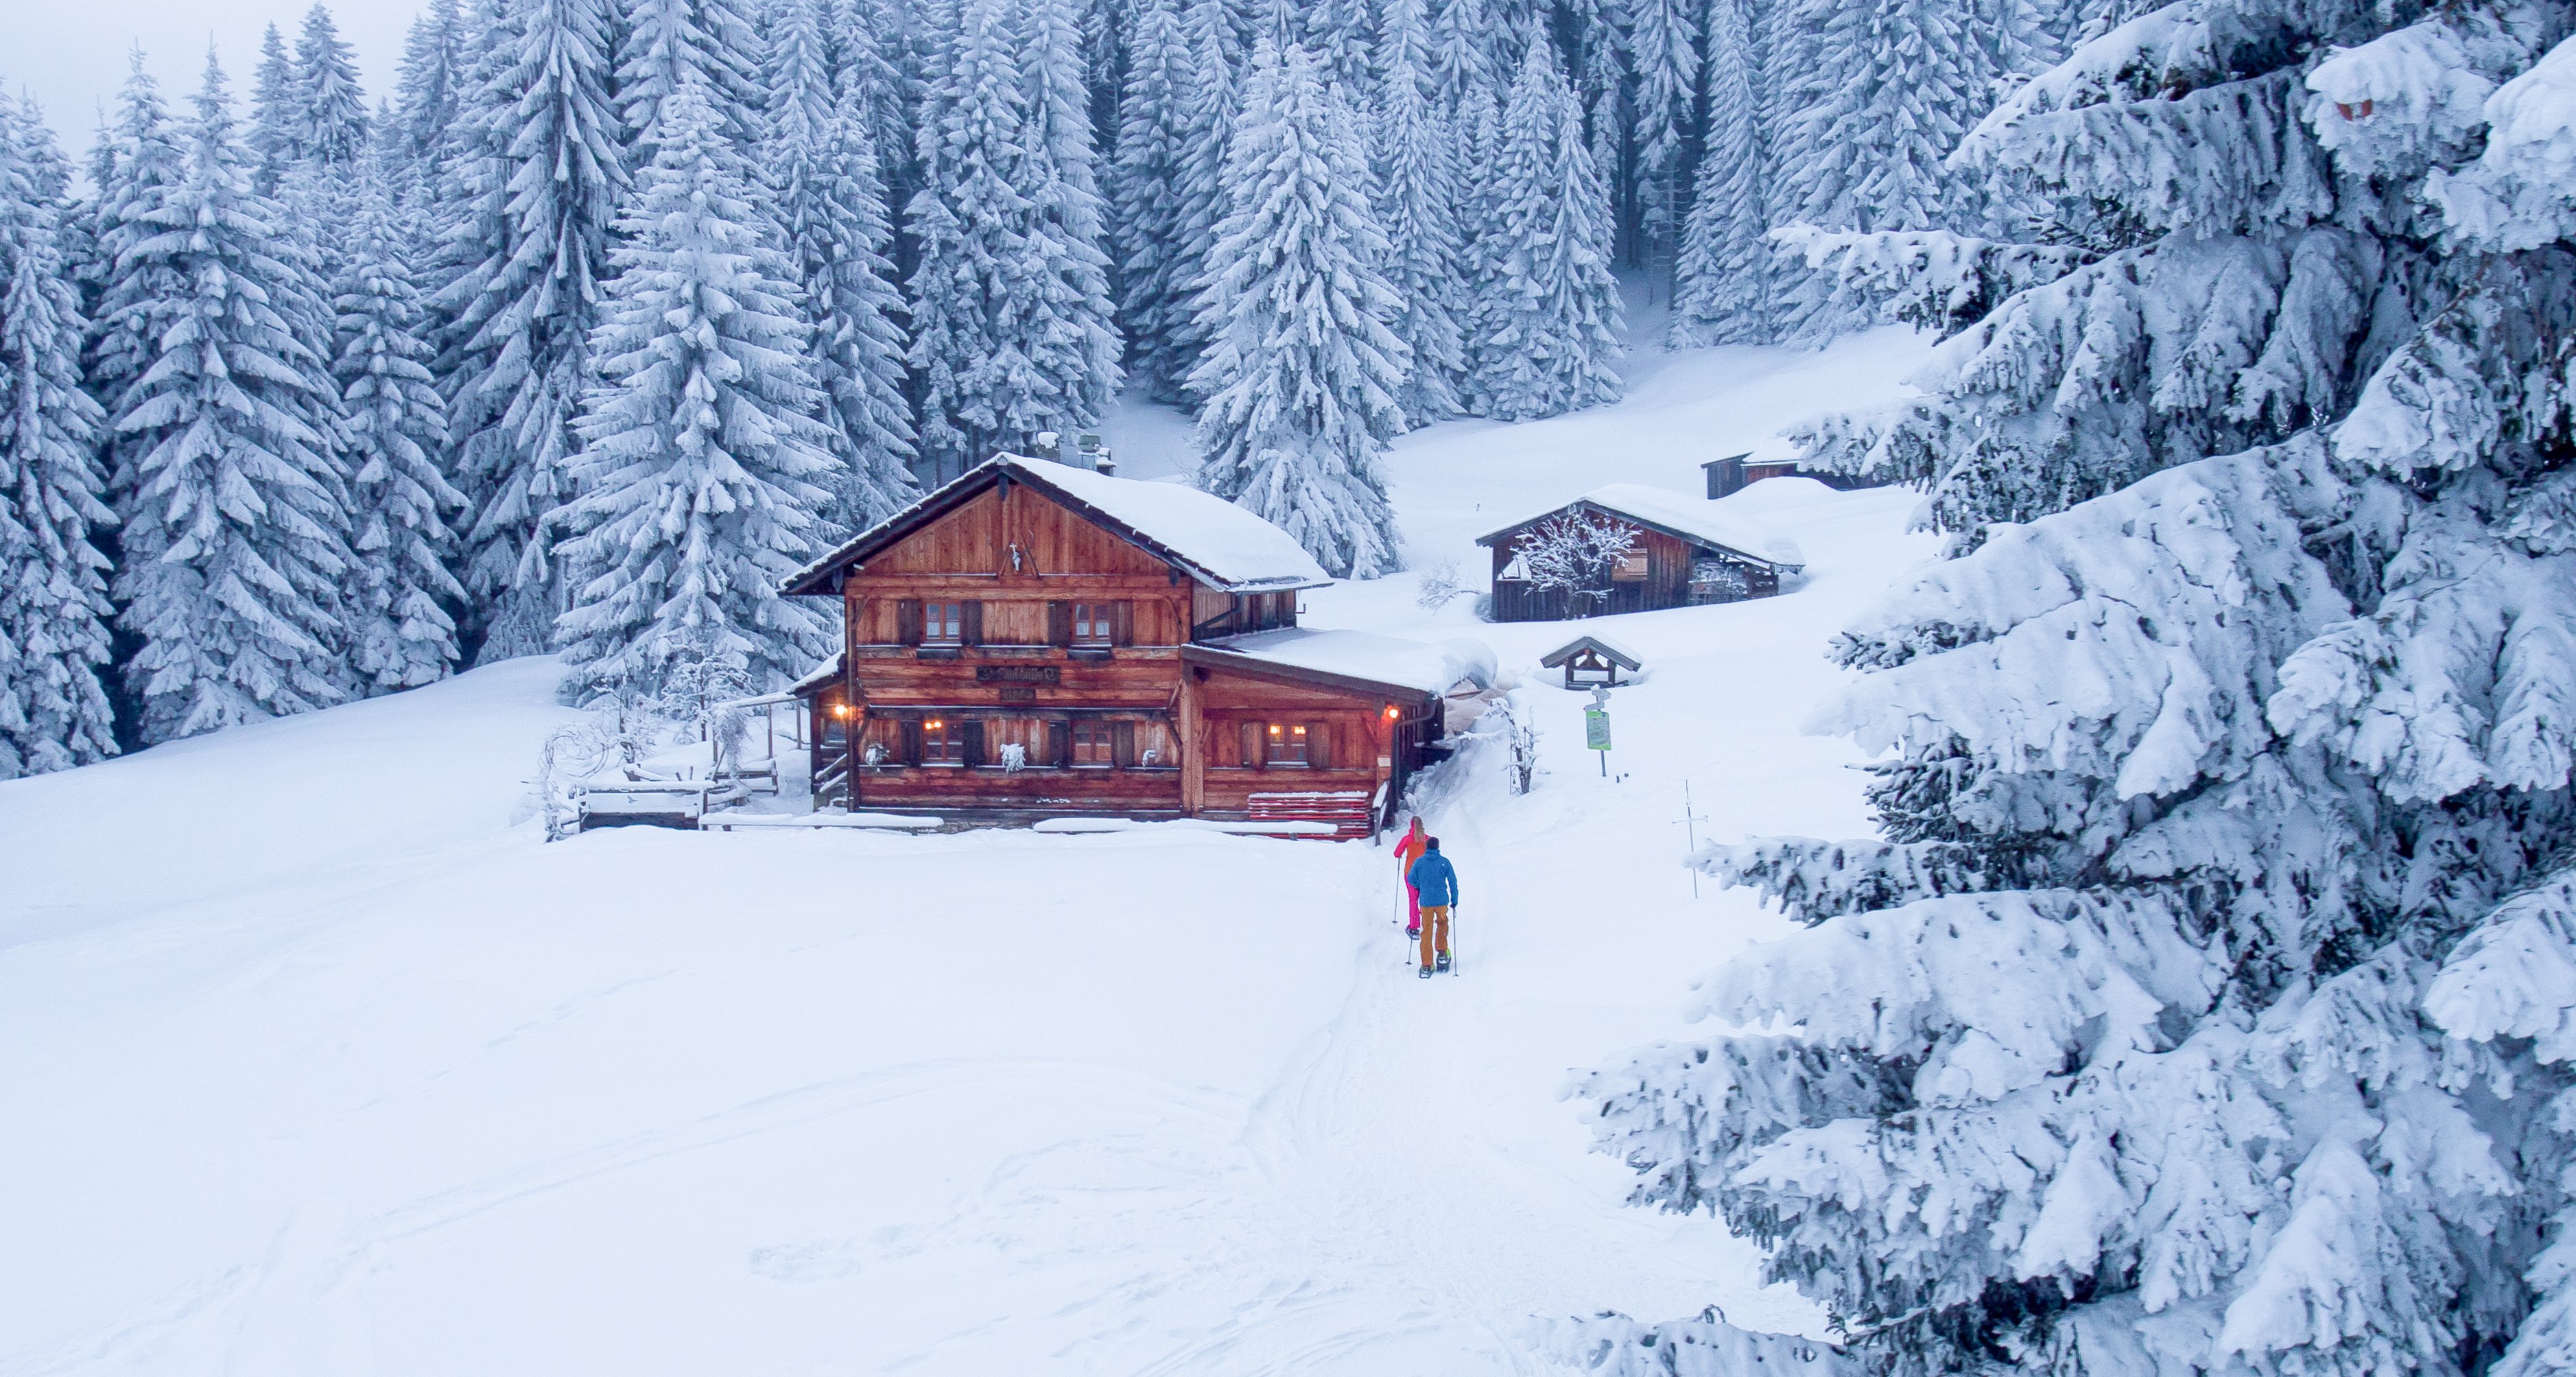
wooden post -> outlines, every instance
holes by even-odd
[[[1181,754],[1182,809],[1186,816],[1199,817],[1204,808],[1206,756],[1208,744],[1204,737],[1195,667],[1182,663],[1180,667],[1178,746]]]

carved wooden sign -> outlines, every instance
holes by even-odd
[[[979,684],[1001,683],[1059,685],[1060,681],[1060,667],[1053,665],[986,664],[976,666],[975,677]]]

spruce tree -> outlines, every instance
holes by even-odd
[[[954,474],[1002,449],[1026,448],[1039,432],[1071,432],[1098,418],[1117,379],[1115,335],[1107,320],[1096,198],[1087,186],[1087,165],[1067,145],[1087,139],[1087,117],[1065,107],[1051,73],[1065,60],[1071,29],[1038,15],[1033,34],[1004,0],[967,0],[930,93],[919,137],[925,184],[908,209],[919,256],[909,291],[915,332],[910,358],[923,383],[919,433],[925,457],[939,474]]]
[[[1439,0],[1430,16],[1431,77],[1435,101],[1442,113],[1454,115],[1463,109],[1474,92],[1492,93],[1500,84],[1491,58],[1495,29],[1489,22],[1485,0]]]
[[[1119,322],[1128,346],[1127,371],[1131,383],[1157,402],[1177,402],[1194,358],[1189,327],[1200,274],[1183,187],[1192,151],[1189,103],[1200,96],[1200,74],[1180,18],[1178,0],[1148,0],[1131,41],[1112,194],[1121,289]]]
[[[1957,557],[1917,577],[1832,643],[1857,680],[1811,720],[1878,753],[1879,839],[1840,843],[1784,838],[1706,852],[1704,867],[1769,892],[1807,929],[1704,980],[1700,1008],[1743,1033],[1646,1052],[1594,1080],[1607,1142],[1643,1173],[1642,1202],[1709,1208],[1769,1243],[1770,1272],[1815,1296],[1874,1373],[1990,1370],[2532,1377],[2565,1368],[2576,1334],[2567,1104],[2576,1087],[2575,711],[2576,542],[2564,343],[2576,329],[2576,182],[2565,154],[2570,7],[2404,10],[2264,1],[2221,12],[2180,5],[2111,33],[2013,94],[1968,137],[1952,165],[2040,208],[2040,244],[2003,247],[1935,234],[1846,236],[1827,257],[1874,275],[1910,262],[1909,299],[1995,299],[1918,380],[1928,395],[1810,429],[1808,462],[1922,482]],[[1627,1337],[1599,1368],[1664,1373],[1670,1344]]]
[[[0,98],[0,569],[8,572],[0,582],[0,780],[90,763],[116,753],[113,716],[100,676],[110,659],[108,562],[91,540],[112,522],[96,453],[104,412],[81,387],[81,356],[86,325],[63,245],[69,207],[54,169],[61,157],[36,112]]]
[[[114,425],[122,440],[113,486],[119,500],[123,563],[114,586],[123,625],[142,641],[124,673],[141,706],[141,736],[155,742],[327,705],[344,698],[342,586],[349,573],[345,477],[333,460],[336,399],[325,360],[310,347],[280,304],[304,292],[294,241],[279,234],[276,203],[255,195],[219,67],[210,59],[187,138],[185,174],[130,206],[104,328],[111,332],[150,324],[151,364],[117,397]],[[160,300],[138,295],[147,284],[173,294]]]
[[[1621,303],[1610,263],[1612,247],[1608,192],[1584,139],[1583,122],[1550,42],[1532,41],[1505,113],[1491,173],[1491,206],[1480,239],[1478,325],[1483,414],[1508,421],[1543,417],[1619,399],[1623,387],[1619,376]]]
[[[400,147],[407,158],[422,164],[424,173],[448,151],[448,134],[464,103],[468,61],[468,34],[460,0],[433,0],[409,28],[396,84],[396,125],[400,132]]]
[[[1454,165],[1455,141],[1448,122],[1431,103],[1427,75],[1416,63],[1414,54],[1426,50],[1421,0],[1391,0],[1383,19],[1380,108],[1375,119],[1376,212],[1389,244],[1383,271],[1401,306],[1392,326],[1411,363],[1397,400],[1409,428],[1455,416],[1463,409],[1457,388],[1466,366],[1460,319],[1470,300],[1462,289],[1465,264],[1456,233],[1459,205]]]
[[[353,669],[373,691],[391,691],[435,681],[450,672],[459,655],[451,609],[462,605],[466,595],[446,566],[454,538],[446,519],[467,505],[441,469],[446,448],[445,407],[426,362],[420,294],[406,255],[412,246],[381,177],[361,184],[335,292],[338,345],[334,372],[345,405],[356,576],[349,590],[349,646]]]
[[[855,102],[871,146],[876,150],[890,208],[906,206],[920,187],[914,115],[921,101],[921,84],[916,72],[913,8],[896,0],[837,0],[833,7],[831,38],[836,91],[844,101]]]
[[[1378,269],[1388,247],[1369,204],[1367,158],[1352,115],[1301,45],[1280,50],[1265,40],[1257,54],[1227,155],[1230,212],[1222,223],[1201,311],[1211,348],[1189,383],[1204,399],[1198,426],[1201,486],[1283,527],[1336,576],[1371,578],[1400,568],[1393,518],[1375,463],[1404,422],[1396,398],[1410,361],[1392,328],[1402,304]]]
[[[352,48],[342,39],[328,9],[317,3],[307,12],[295,54],[294,68],[297,110],[295,138],[297,156],[336,176],[355,168],[368,148],[369,121]]]
[[[254,160],[253,189],[259,195],[274,195],[289,170],[301,157],[299,138],[303,121],[302,96],[293,59],[278,28],[272,22],[264,30],[260,61],[255,71],[252,103],[253,127],[247,139]]]
[[[140,50],[131,55],[129,76],[120,91],[114,124],[101,140],[93,165],[95,192],[90,223],[95,298],[85,376],[91,394],[111,416],[121,408],[123,396],[159,356],[159,342],[173,325],[186,286],[174,257],[132,252],[161,230],[142,218],[185,178],[185,160],[156,81],[145,71]],[[111,474],[125,465],[134,442],[110,432],[104,459]]]
[[[1629,0],[1624,37],[1633,84],[1634,156],[1644,257],[1660,276],[1669,272],[1688,199],[1681,179],[1694,102],[1700,83],[1702,37],[1697,5],[1681,0]],[[1713,22],[1722,8],[1742,0],[1711,0],[1706,7]],[[1714,55],[1718,44],[1712,36],[1708,46]]]
[[[778,594],[778,584],[816,551],[817,511],[830,498],[829,433],[813,416],[824,401],[805,374],[806,330],[794,314],[793,268],[768,244],[753,180],[699,80],[690,76],[661,106],[660,147],[621,220],[612,301],[593,346],[606,382],[588,398],[581,425],[580,496],[566,509],[567,557],[594,571],[561,621],[571,702],[612,694],[653,696],[673,671],[705,662],[738,664],[764,688],[804,672],[834,648],[827,618]]]
[[[1751,0],[1713,0],[1709,8],[1705,144],[1684,229],[1668,330],[1671,347],[1773,342],[1777,337],[1775,248],[1767,237],[1770,226],[1771,149],[1761,101],[1765,85]]]
[[[570,496],[562,470],[574,443],[571,427],[589,378],[588,333],[596,322],[614,207],[628,180],[608,99],[607,15],[602,0],[510,0],[507,24],[488,55],[457,164],[462,202],[446,240],[450,277],[434,299],[446,322],[438,371],[448,396],[454,479],[473,504],[461,574],[473,602],[468,630],[483,637],[477,659],[487,661],[545,651],[561,598],[543,518]]]
[[[905,386],[900,296],[892,285],[891,234],[865,100],[855,91],[836,96],[826,61],[827,13],[822,0],[787,0],[773,32],[773,102],[762,162],[774,186],[775,217],[788,260],[795,268],[812,334],[807,362],[812,380],[830,401],[825,415],[839,469],[831,520],[849,529],[865,529],[905,506],[918,494],[908,466],[915,452]]]
[[[616,72],[617,101],[637,164],[650,159],[658,143],[659,107],[693,75],[706,84],[722,129],[745,150],[755,143],[765,105],[764,48],[753,22],[755,7],[746,0],[627,0]]]
[[[1240,106],[1237,50],[1227,0],[1183,0],[1182,19],[1196,74],[1196,88],[1184,94],[1180,161],[1175,170],[1175,194],[1180,220],[1181,260],[1170,275],[1172,283],[1189,293],[1189,306],[1169,332],[1173,375],[1185,380],[1203,358],[1208,342],[1199,327],[1196,300],[1208,281],[1218,226],[1228,209],[1225,169],[1227,142]]]

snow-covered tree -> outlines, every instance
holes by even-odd
[[[899,320],[902,308],[887,257],[892,241],[878,161],[869,137],[866,104],[856,91],[836,95],[826,61],[827,8],[818,0],[787,0],[773,30],[773,102],[762,162],[772,184],[781,245],[794,266],[812,331],[807,364],[813,381],[830,401],[827,417],[840,470],[830,519],[853,530],[875,525],[918,495],[908,466],[914,452]]]
[[[1513,556],[1534,588],[1565,594],[1568,600],[1590,599],[1596,612],[1606,608],[1620,564],[1637,548],[1638,529],[1587,510],[1554,515],[1536,524],[1513,544]]]
[[[247,139],[254,160],[253,189],[261,195],[272,195],[300,154],[298,142],[302,119],[302,102],[294,63],[279,28],[272,22],[264,30],[260,60],[254,74],[251,131]]]
[[[396,121],[405,157],[426,165],[445,156],[449,131],[465,101],[468,36],[460,0],[433,0],[409,29],[396,83]]]
[[[1088,114],[1066,105],[1053,73],[1066,61],[1076,35],[1061,20],[1062,0],[1043,0],[1035,13],[1017,10],[1005,0],[967,0],[950,35],[923,115],[919,146],[925,184],[907,210],[919,253],[909,292],[915,334],[909,359],[922,379],[919,443],[937,471],[950,474],[1003,448],[1025,448],[1036,433],[1076,431],[1097,419],[1118,379],[1116,336],[1108,317],[1097,199],[1088,175]]]
[[[1181,140],[1182,158],[1175,172],[1174,192],[1181,222],[1179,234],[1186,266],[1176,272],[1173,280],[1191,293],[1191,304],[1170,332],[1175,376],[1185,379],[1203,357],[1209,341],[1199,327],[1195,300],[1206,284],[1219,225],[1229,211],[1225,169],[1228,139],[1240,107],[1239,66],[1242,55],[1236,45],[1228,0],[1183,0],[1182,18],[1195,69],[1195,88],[1186,93]]]
[[[1504,115],[1490,173],[1490,200],[1477,243],[1478,284],[1473,329],[1477,337],[1480,413],[1505,421],[1543,417],[1619,399],[1624,388],[1618,373],[1622,306],[1611,267],[1612,233],[1607,189],[1584,138],[1583,120],[1551,44],[1542,38],[1531,43]]]
[[[1373,578],[1400,567],[1392,515],[1375,463],[1403,422],[1395,397],[1411,360],[1391,327],[1402,305],[1378,268],[1388,248],[1369,204],[1367,161],[1353,116],[1302,46],[1279,49],[1263,41],[1229,143],[1227,174],[1231,207],[1210,260],[1214,274],[1200,309],[1212,345],[1189,384],[1204,400],[1199,420],[1200,484],[1291,532],[1327,570],[1345,577]]]
[[[624,0],[624,24],[616,71],[617,100],[637,162],[648,160],[659,143],[659,107],[693,75],[706,85],[721,126],[742,148],[755,143],[766,106],[763,45],[752,18],[756,7],[748,0]]]
[[[425,361],[430,349],[421,339],[422,306],[398,212],[380,179],[360,186],[335,293],[338,345],[334,370],[346,410],[355,578],[348,590],[348,641],[353,669],[372,690],[387,691],[425,684],[447,675],[459,656],[451,609],[466,597],[446,565],[453,538],[446,519],[466,506],[443,472],[439,460],[446,451],[445,406]]]
[[[369,121],[352,47],[341,38],[329,10],[317,3],[306,13],[294,59],[296,101],[295,154],[324,169],[342,172],[355,167],[367,149]]]
[[[1147,0],[1129,44],[1129,62],[1112,183],[1115,246],[1120,278],[1120,325],[1127,344],[1127,373],[1131,382],[1157,401],[1176,402],[1194,359],[1189,328],[1202,267],[1193,252],[1184,186],[1192,153],[1190,103],[1200,97],[1200,73],[1175,0]]]
[[[437,371],[449,400],[452,476],[473,503],[461,573],[473,601],[470,630],[481,632],[484,661],[545,651],[561,597],[542,520],[568,496],[562,469],[574,443],[571,427],[589,379],[588,338],[597,317],[611,222],[627,181],[614,114],[607,104],[607,14],[603,0],[511,0],[507,24],[482,64],[458,164],[463,202],[446,239],[450,275],[434,298],[447,323]]]
[[[837,93],[858,105],[871,145],[876,149],[890,209],[905,206],[919,187],[914,118],[922,94],[915,61],[917,38],[913,7],[898,0],[835,0],[831,30],[833,65]]]
[[[2576,1012],[2568,859],[2576,839],[2576,525],[2565,343],[2576,330],[2576,167],[2565,154],[2576,50],[2548,48],[2576,17],[2565,5],[2403,11],[2261,2],[2219,11],[2184,2],[2117,28],[2010,98],[1970,137],[1960,163],[2045,206],[2051,239],[2083,239],[2096,260],[2019,290],[1943,349],[1919,405],[1819,429],[1820,457],[1894,465],[1931,484],[1958,552],[1835,640],[1859,681],[1811,722],[1880,754],[1875,841],[1770,840],[1704,854],[1709,870],[1764,889],[1808,929],[1703,981],[1699,1007],[1745,1033],[1646,1052],[1591,1079],[1607,1141],[1643,1173],[1641,1202],[1714,1209],[1768,1245],[1772,1272],[1821,1300],[1874,1373],[2022,1369],[2068,1373],[2531,1374],[2564,1369],[2572,1347],[2567,1162]],[[1624,1371],[1673,1371],[1636,1344],[1612,1350]],[[1922,254],[1926,272],[1951,274],[1981,254]]]
[[[1770,241],[1773,165],[1761,94],[1767,89],[1761,53],[1761,27],[1754,23],[1753,0],[1712,0],[1708,9],[1705,138],[1682,238],[1669,331],[1671,346],[1774,342],[1778,334],[1778,274]]]
[[[1459,383],[1467,364],[1460,322],[1469,304],[1456,226],[1459,204],[1454,161],[1456,146],[1450,124],[1430,100],[1427,76],[1413,56],[1426,47],[1420,0],[1391,0],[1383,17],[1380,106],[1375,123],[1375,205],[1389,246],[1382,269],[1400,304],[1393,328],[1412,361],[1397,399],[1408,426],[1419,427],[1460,413]]]
[[[1623,36],[1633,80],[1634,164],[1645,259],[1661,273],[1672,272],[1672,258],[1689,198],[1682,177],[1695,94],[1700,86],[1702,41],[1699,6],[1683,0],[1628,0],[1628,23]],[[1705,7],[1714,21],[1717,11],[1742,0],[1714,0]]]
[[[107,562],[90,537],[112,523],[96,452],[104,414],[80,384],[86,322],[63,246],[68,205],[50,167],[61,158],[36,112],[0,98],[0,571],[0,762],[0,779],[69,768],[115,754],[113,715],[99,675],[110,660]]]
[[[324,357],[303,337],[284,303],[312,292],[292,239],[279,233],[276,203],[255,195],[220,70],[211,60],[187,136],[185,174],[126,207],[104,330],[151,326],[152,363],[114,399],[123,564],[114,584],[124,626],[142,640],[124,673],[141,705],[140,735],[154,742],[331,704],[343,698],[341,589],[349,572],[345,477],[334,462],[337,399]]]
[[[1430,13],[1430,76],[1437,105],[1445,115],[1458,113],[1474,91],[1491,94],[1503,84],[1494,68],[1493,53],[1497,30],[1489,21],[1486,0],[1439,0]]]
[[[806,374],[806,329],[795,315],[793,268],[768,241],[754,182],[700,81],[691,76],[663,103],[656,161],[639,173],[633,205],[620,217],[611,305],[593,344],[605,382],[589,396],[581,422],[580,495],[565,510],[566,558],[592,573],[560,622],[572,702],[618,694],[655,695],[673,664],[738,656],[755,683],[775,687],[832,651],[833,627],[823,615],[778,595],[779,583],[815,553],[819,511],[831,498],[830,434],[815,416],[825,402]]]

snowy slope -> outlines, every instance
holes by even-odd
[[[1648,660],[1649,679],[1616,695],[1611,780],[1581,748],[1580,696],[1530,680],[1518,692],[1544,733],[1541,787],[1514,799],[1494,771],[1452,772],[1432,821],[1463,870],[1462,977],[1418,982],[1395,927],[1385,850],[1162,830],[1096,836],[599,833],[549,847],[513,816],[554,708],[548,662],[503,664],[424,691],[162,748],[107,766],[0,786],[0,1215],[0,1373],[512,1374],[757,1372],[1474,1373],[1540,1370],[1522,1342],[1530,1317],[1616,1308],[1660,1318],[1721,1302],[1738,1324],[1812,1325],[1796,1298],[1753,1287],[1751,1252],[1712,1225],[1623,1209],[1624,1172],[1590,1153],[1576,1108],[1554,1098],[1567,1070],[1676,1029],[1687,975],[1778,926],[1738,894],[1690,896],[1680,786],[1690,781],[1702,838],[1780,831],[1843,835],[1864,824],[1847,746],[1796,737],[1793,724],[1835,675],[1817,654],[1823,635],[1929,548],[1900,530],[1913,498],[1781,481],[1729,500],[1802,543],[1811,582],[1780,599],[1595,622]],[[1885,387],[1915,347],[1879,337],[1830,355],[1684,355],[1699,389],[1532,427],[1446,426],[1405,442],[1393,482],[1416,551],[1462,550],[1479,517],[1615,478],[1691,490],[1722,409],[1779,422],[1783,392],[1842,399]],[[1570,627],[1476,625],[1464,600],[1424,614],[1406,577],[1309,594],[1310,624],[1421,637],[1480,635],[1523,675]]]

